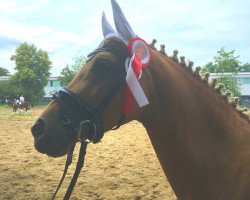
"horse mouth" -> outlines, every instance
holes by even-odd
[[[51,157],[59,157],[63,156],[67,154],[69,150],[69,148],[72,144],[77,142],[77,140],[75,137],[71,137],[71,135],[75,135],[72,133],[68,133],[64,134],[54,142],[49,141],[49,139],[45,138],[38,140],[34,140],[34,146],[36,150],[40,153],[45,154]]]
[[[68,151],[68,149],[64,147],[63,148],[59,145],[44,146],[44,145],[37,142],[35,142],[34,145],[36,150],[40,153],[45,154],[51,157],[60,157],[66,155]]]
[[[40,143],[35,140],[34,142],[34,146],[36,150],[40,153],[45,154],[46,152],[46,151],[43,146],[44,145],[38,144]]]

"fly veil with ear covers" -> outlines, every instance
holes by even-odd
[[[106,40],[110,38],[118,39],[128,47],[128,53],[129,57],[127,59],[128,66],[126,78],[127,86],[125,92],[125,97],[122,110],[121,118],[115,128],[119,128],[126,114],[128,113],[133,102],[133,98],[135,98],[139,105],[141,107],[148,104],[148,101],[138,81],[138,78],[141,73],[143,67],[145,67],[149,65],[151,53],[149,48],[145,41],[137,37],[131,28],[121,10],[121,9],[115,0],[111,0],[115,24],[117,32],[115,32],[108,22],[104,13],[102,16],[102,24],[104,39],[97,49],[89,55],[93,55],[102,51],[108,51],[114,54],[120,59],[125,59],[124,51],[122,54],[117,48],[107,47],[104,46]],[[71,132],[78,128],[80,129],[78,137],[81,143],[77,166],[70,184],[64,197],[64,199],[69,199],[74,187],[84,162],[84,156],[86,152],[87,140],[96,143],[100,141],[103,135],[102,114],[116,93],[121,87],[125,80],[120,80],[120,84],[114,85],[109,94],[103,100],[100,105],[93,110],[75,94],[67,88],[63,88],[54,94],[54,98],[58,103],[60,108],[63,125]],[[69,151],[63,175],[57,189],[52,198],[54,199],[62,183],[67,172],[68,168],[71,163],[74,149],[74,145],[72,145]],[[74,107],[74,108],[88,114],[88,117],[84,116],[84,118],[76,119],[67,113],[64,109],[66,105]],[[86,134],[83,128],[89,128],[93,134]]]
[[[142,68],[147,67],[150,63],[151,54],[150,49],[146,42],[137,36],[132,29],[124,15],[116,0],[111,0],[112,7],[113,11],[113,16],[117,32],[111,27],[106,18],[105,13],[103,13],[102,20],[102,27],[103,31],[104,39],[101,45],[103,45],[106,40],[113,37],[117,38],[127,45],[128,49],[128,53],[129,57],[127,58],[127,62],[125,62],[125,66],[127,70],[126,80],[127,84],[124,92],[124,96],[122,108],[122,112],[120,120],[117,125],[114,129],[119,128],[126,114],[128,114],[130,110],[134,100],[135,99],[141,108],[149,103],[140,85],[138,80],[141,76]]]

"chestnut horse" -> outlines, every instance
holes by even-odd
[[[229,104],[212,88],[198,79],[179,63],[151,48],[151,61],[148,67],[144,68],[139,82],[149,102],[148,106],[140,107],[135,102],[130,111],[122,122],[124,124],[136,119],[143,124],[146,129],[162,167],[178,199],[185,200],[243,200],[250,199],[250,128],[249,121],[242,117],[236,109]],[[55,98],[46,108],[32,127],[32,133],[34,137],[35,147],[38,151],[53,157],[63,156],[67,153],[71,145],[78,141],[77,136],[78,124],[86,119],[92,123],[93,127],[86,127],[90,129],[101,127],[99,132],[106,132],[116,125],[120,118],[124,95],[125,84],[119,87],[120,82],[125,82],[126,71],[123,66],[128,55],[128,48],[126,43],[118,37],[105,37],[104,41],[84,65],[66,89],[61,89]],[[66,125],[63,112],[68,115],[67,122],[73,121],[75,123],[70,130]],[[114,12],[115,23],[125,19],[118,19]],[[89,107],[81,109],[82,101]],[[109,33],[111,29],[109,26],[103,34]],[[94,140],[92,137],[94,143],[98,142],[102,136]],[[116,7],[116,2],[112,0],[112,6]],[[100,127],[98,119],[102,122]]]

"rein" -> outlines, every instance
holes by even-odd
[[[86,152],[87,144],[91,142],[94,143],[98,143],[102,138],[104,134],[103,123],[101,116],[116,94],[125,82],[125,78],[112,88],[112,89],[95,110],[92,109],[82,100],[74,93],[67,88],[63,87],[57,92],[53,95],[53,99],[59,104],[60,110],[60,114],[62,122],[66,129],[71,133],[79,130],[77,137],[81,144],[78,159],[77,165],[72,179],[63,200],[68,200],[70,197],[76,183],[81,170],[84,165],[84,160]],[[72,144],[68,153],[63,174],[58,186],[51,200],[55,199],[55,198],[62,184],[67,173],[67,171],[72,161],[75,144]],[[111,52],[121,59],[126,58],[127,55],[122,54],[119,50],[109,47],[103,47],[99,48],[87,56],[92,56],[100,52],[105,51]],[[121,126],[124,119],[123,113],[120,117],[115,127],[111,130],[116,130]],[[78,115],[74,117],[71,113],[67,111],[66,107],[69,107],[76,111]],[[84,116],[80,115],[84,112]]]

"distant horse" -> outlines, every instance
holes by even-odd
[[[7,105],[11,106],[13,108],[13,112],[16,112],[18,107],[18,106],[15,102],[15,100],[5,100]]]
[[[16,112],[19,107],[21,110],[25,109],[26,113],[29,109],[30,110],[28,102],[26,101],[19,103],[21,102],[15,103],[15,100],[6,100],[6,103],[12,107],[13,108],[13,112]]]
[[[54,100],[48,105],[34,124],[31,129],[35,142],[35,148],[40,152],[56,158],[65,155],[76,141],[87,139],[95,143],[99,142],[105,132],[119,128],[119,125],[127,123],[132,120],[137,120],[144,125],[163,169],[176,195],[179,200],[243,200],[250,199],[250,127],[249,120],[240,113],[222,97],[216,86],[215,90],[208,84],[203,82],[198,73],[199,68],[193,73],[191,63],[187,65],[183,62],[179,62],[177,56],[168,57],[152,48],[148,51],[144,42],[139,39],[125,19],[115,0],[112,0],[112,5],[115,23],[117,30],[116,34],[103,16],[103,31],[105,39],[95,51],[91,53],[89,59],[67,87],[54,94]],[[134,97],[143,105],[148,98],[149,105],[141,107],[135,102],[127,115],[122,115],[122,108],[127,87],[129,82]],[[144,68],[140,80],[136,80],[140,73],[133,67],[149,61],[151,55],[151,61],[149,66]],[[126,73],[124,65],[127,66],[127,62],[131,63]],[[131,51],[137,60],[132,61]],[[86,129],[82,134],[82,125]],[[157,177],[151,177],[157,181]],[[142,58],[139,63],[138,58]],[[145,101],[144,93],[147,98]],[[145,158],[145,167],[147,163]]]
[[[22,101],[24,102],[19,103],[21,102],[18,103],[18,108],[22,109],[21,110],[25,109],[26,113],[29,109],[30,111],[30,109],[29,105],[27,101]]]

